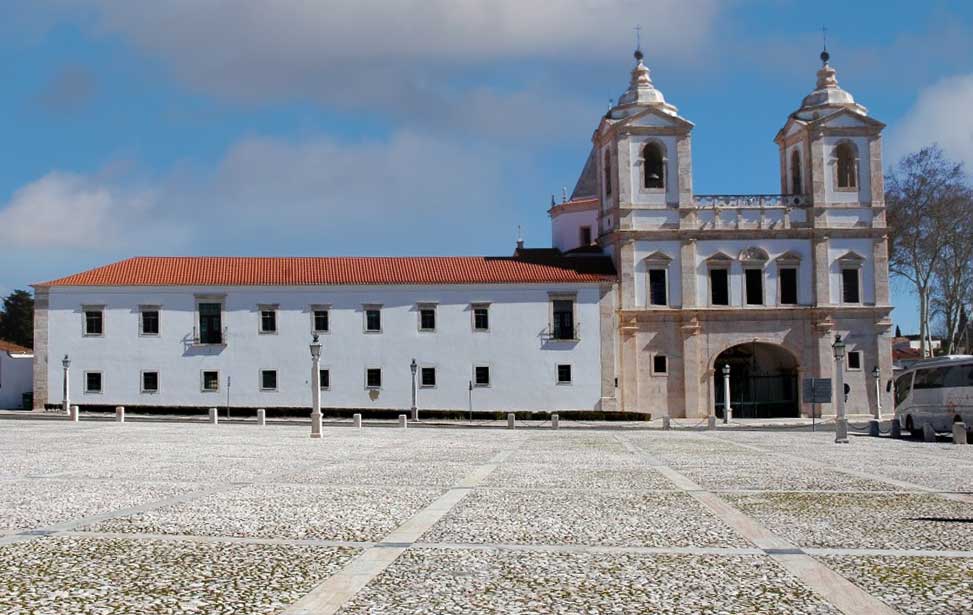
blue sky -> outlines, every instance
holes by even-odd
[[[887,126],[886,167],[906,152],[938,141],[953,158],[973,163],[973,4],[965,2],[824,2],[719,0],[562,0],[554,5],[507,0],[480,3],[462,0],[355,2],[173,0],[137,4],[126,0],[7,1],[0,31],[0,76],[5,86],[0,108],[0,246],[0,293],[136,254],[326,255],[508,254],[521,224],[530,246],[549,245],[549,196],[574,185],[600,114],[626,88],[636,23],[656,86],[693,122],[694,189],[700,193],[777,192],[775,133],[814,85],[824,24],[839,82]],[[916,329],[914,302],[906,287],[896,284],[894,317],[904,330]]]

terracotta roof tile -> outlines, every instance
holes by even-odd
[[[24,347],[14,343],[3,340],[0,340],[0,351],[12,353],[25,354],[23,353],[29,354],[33,352],[31,349]]]
[[[390,285],[403,284],[426,285],[472,284],[561,283],[601,282],[614,280],[615,273],[610,259],[603,256],[543,258],[516,257],[135,257],[66,277],[34,285],[39,288],[58,286],[211,286]]]

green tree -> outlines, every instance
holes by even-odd
[[[0,314],[0,338],[28,348],[33,348],[33,317],[34,301],[32,296],[29,292],[22,290],[15,290],[3,300],[3,310]]]

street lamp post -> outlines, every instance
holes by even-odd
[[[724,379],[724,417],[723,422],[728,423],[732,417],[732,411],[730,397],[730,367],[728,364],[724,364],[722,371]]]
[[[845,355],[846,345],[842,340],[841,335],[836,335],[835,340],[832,346],[834,354],[835,363],[836,383],[835,389],[833,393],[836,403],[835,443],[848,443],[848,431],[847,420],[845,414],[845,400],[843,368],[843,362]]]
[[[322,427],[321,418],[320,393],[320,359],[322,346],[320,342],[317,334],[314,334],[310,346],[310,351],[312,359],[312,373],[311,377],[312,395],[311,432],[310,438],[318,439],[322,436],[321,431]]]
[[[417,385],[416,378],[418,367],[416,360],[413,357],[410,366],[412,380],[411,393],[411,405],[412,421],[418,421],[417,394]]]
[[[874,379],[876,402],[875,420],[881,421],[882,417],[881,394],[881,373],[880,369],[877,365],[873,368],[872,375]]]
[[[67,353],[62,360],[63,376],[63,385],[62,408],[65,413],[69,413],[70,409],[69,380],[69,370],[71,362]]]

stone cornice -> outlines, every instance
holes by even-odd
[[[643,230],[622,229],[603,235],[604,239],[621,241],[632,240],[713,240],[732,239],[751,240],[774,239],[810,239],[823,236],[835,238],[881,238],[887,235],[888,228],[857,227],[847,228],[819,227],[815,228],[805,227],[803,228],[777,229],[677,229]]]

